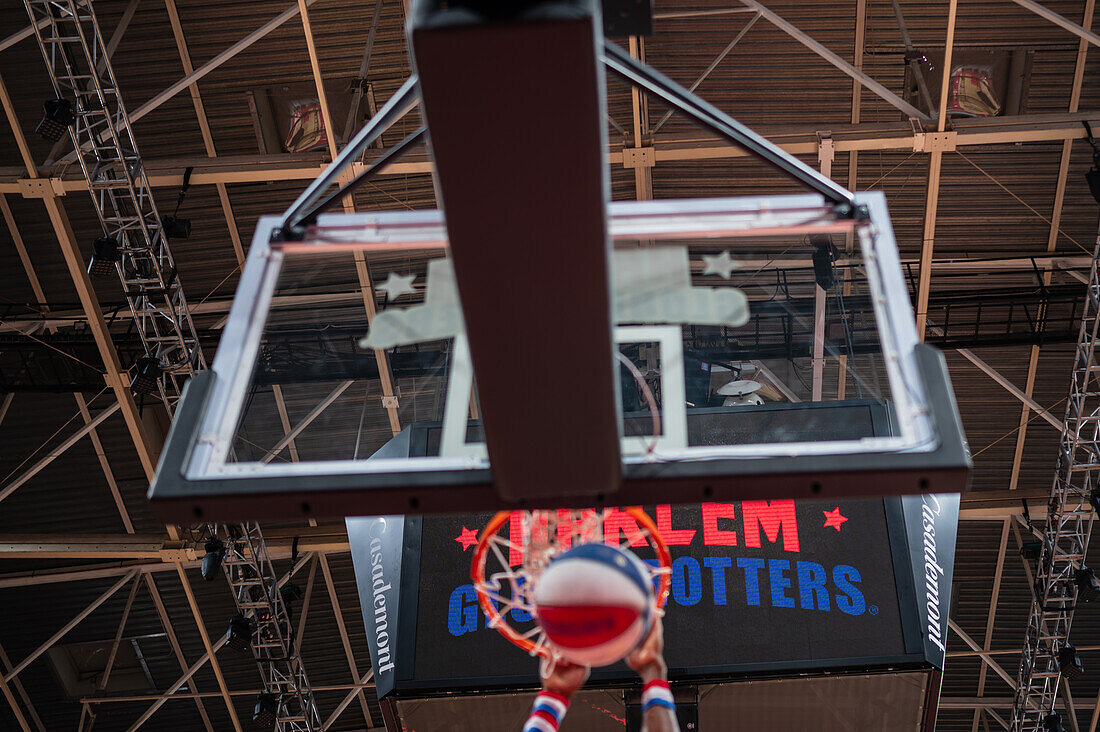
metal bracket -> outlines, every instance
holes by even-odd
[[[399,397],[395,395],[393,396],[382,396],[381,401],[383,408],[389,409],[392,408],[396,409],[399,408]]]
[[[946,131],[944,132],[936,132],[918,133],[914,134],[914,139],[913,152],[948,152],[955,151],[957,140],[957,131]]]
[[[23,198],[34,199],[39,199],[54,198],[66,195],[61,178],[36,178],[34,179],[21,179],[17,180],[20,192]]]
[[[818,140],[818,160],[823,167],[827,161],[831,164],[835,158],[835,145],[831,135],[831,131],[819,131],[816,133]]]
[[[167,541],[162,544],[159,554],[162,560],[166,562],[179,562],[192,561],[198,557],[193,547],[188,547],[184,541]]]
[[[655,167],[655,147],[624,147],[622,153],[623,167],[628,169],[647,168]]]

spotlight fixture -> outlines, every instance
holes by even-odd
[[[183,183],[179,191],[176,205],[172,215],[162,217],[163,232],[168,239],[189,238],[191,231],[191,219],[179,217],[179,210],[189,189],[193,168],[189,167],[184,171]]]
[[[35,129],[35,133],[45,140],[51,142],[58,142],[75,120],[71,104],[65,97],[44,101],[44,117]]]
[[[149,356],[137,359],[134,375],[131,381],[131,388],[134,393],[144,395],[152,394],[157,391],[159,380],[163,372],[158,358]]]
[[[1098,513],[1100,513],[1100,486],[1093,488],[1090,492],[1088,500],[1093,509]]]
[[[223,542],[216,538],[211,538],[206,542],[204,547],[206,552],[201,563],[201,575],[205,581],[212,581],[218,576],[225,553],[225,546]]]
[[[1021,556],[1028,561],[1035,562],[1039,560],[1042,550],[1042,541],[1033,538],[1023,540],[1021,547],[1019,551]]]
[[[1056,712],[1052,712],[1043,717],[1042,722],[1042,727],[1045,732],[1065,732],[1061,722],[1061,715]]]
[[[1090,191],[1097,203],[1100,203],[1100,153],[1094,153],[1093,166],[1085,175]]]
[[[279,589],[279,592],[289,619],[293,623],[294,605],[303,595],[303,591],[296,583],[288,582]]]
[[[279,699],[277,695],[269,693],[262,693],[258,695],[253,715],[253,721],[257,726],[268,727],[273,727],[277,718],[279,703]]]
[[[251,646],[254,629],[254,625],[251,619],[243,615],[239,614],[232,619],[229,626],[226,645],[239,651],[251,651]]]
[[[1090,191],[1097,203],[1100,203],[1100,148],[1094,138],[1091,127],[1087,121],[1083,121],[1087,134],[1087,139],[1093,150],[1093,166],[1085,175]]]
[[[1100,580],[1097,578],[1093,569],[1087,567],[1083,567],[1074,571],[1074,582],[1077,587],[1079,599],[1085,602],[1090,602],[1100,599]]]
[[[1070,645],[1064,645],[1058,653],[1058,665],[1062,675],[1067,679],[1073,679],[1082,675],[1085,670],[1081,662],[1076,649]]]
[[[173,216],[166,216],[162,218],[163,230],[168,239],[185,239],[190,236],[192,225],[190,219]]]
[[[815,248],[812,258],[816,282],[823,290],[828,290],[834,285],[834,275],[833,271],[834,253],[831,240],[828,236],[818,235],[811,237],[810,241]]]
[[[105,236],[95,240],[93,244],[93,255],[89,262],[87,270],[89,275],[93,277],[103,277],[115,272],[117,263],[121,262],[122,256],[118,241],[113,238]]]

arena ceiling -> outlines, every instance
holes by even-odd
[[[968,333],[941,336],[975,464],[971,492],[963,498],[950,642],[938,729],[998,729],[1009,714],[1029,603],[1029,571],[1018,553],[1024,537],[1023,500],[1040,523],[1053,474],[1077,326],[1053,321],[1042,328],[1006,306],[1013,300],[1057,309],[1081,300],[1097,235],[1098,207],[1083,179],[1092,161],[1082,122],[1100,119],[1100,39],[1040,18],[1026,0],[958,1],[903,0],[899,5],[913,49],[933,60],[946,49],[1020,56],[1018,108],[1006,116],[955,121],[936,137],[904,117],[886,97],[905,95],[906,43],[890,1],[723,3],[657,0],[655,33],[631,49],[650,63],[755,129],[853,189],[885,190],[914,300],[933,325],[959,301],[989,303]],[[224,584],[201,582],[195,561],[171,562],[172,538],[146,506],[147,470],[121,415],[81,430],[94,414],[111,407],[111,365],[102,362],[63,252],[87,254],[100,231],[78,172],[65,166],[65,153],[31,134],[51,87],[21,4],[8,2],[0,10],[0,74],[7,125],[0,125],[0,278],[0,376],[3,380],[0,423],[0,668],[7,672],[44,645],[110,642],[120,632],[132,642],[131,670],[142,667],[158,692],[112,693],[90,705],[67,693],[44,652],[8,685],[33,729],[112,729],[127,729],[204,654],[234,612]],[[172,211],[186,170],[194,171],[181,211],[194,222],[191,236],[171,244],[202,344],[211,358],[257,217],[282,211],[327,162],[328,152],[276,153],[255,112],[257,96],[280,104],[317,94],[317,75],[337,108],[360,96],[366,109],[382,104],[409,75],[402,2],[326,0],[93,0],[101,28],[118,42],[112,62],[161,211]],[[312,587],[300,649],[324,717],[334,730],[361,730],[382,724],[371,686],[365,638],[343,524],[265,524],[265,534],[280,571],[291,571],[291,539],[300,537],[299,583]],[[790,183],[612,80],[608,88],[613,197],[617,200],[793,192]],[[196,670],[189,691],[176,694],[148,718],[159,728],[221,730],[249,717],[260,682],[251,658],[222,652]],[[1072,636],[1088,672],[1072,681],[1065,697],[1071,729],[1096,729],[1100,703],[1100,612],[1086,606],[1077,613]],[[358,211],[434,208],[430,164],[415,153],[354,195]],[[133,339],[116,283],[97,279],[95,292],[124,361],[133,355]],[[1095,0],[1049,0],[1040,7],[1089,28]],[[66,196],[44,200],[25,181],[36,176],[58,179]],[[383,137],[387,147],[417,127],[412,114]],[[154,404],[140,417],[154,434],[166,427]],[[652,149],[653,167],[634,166],[636,148]],[[6,704],[0,708],[3,729],[22,728]],[[311,408],[306,398],[287,404],[292,416]],[[49,367],[29,373],[28,359]]]

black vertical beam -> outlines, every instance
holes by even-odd
[[[455,2],[416,1],[411,15],[412,44],[453,260],[471,352],[494,483],[504,499],[610,494],[618,489],[621,471],[609,280],[610,246],[606,229],[606,204],[609,192],[605,145],[605,89],[598,51],[599,14],[593,2],[544,3],[494,19]]]

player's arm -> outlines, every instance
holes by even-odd
[[[643,709],[642,732],[680,732],[672,696],[667,680],[667,668],[663,655],[663,628],[659,618],[646,641],[626,658],[627,664],[640,675],[643,684],[642,705]]]
[[[527,721],[523,728],[523,732],[557,732],[567,710],[572,696],[585,682],[589,673],[589,667],[572,664],[563,660],[559,660],[550,667],[548,673],[543,677],[542,689],[536,698]]]

